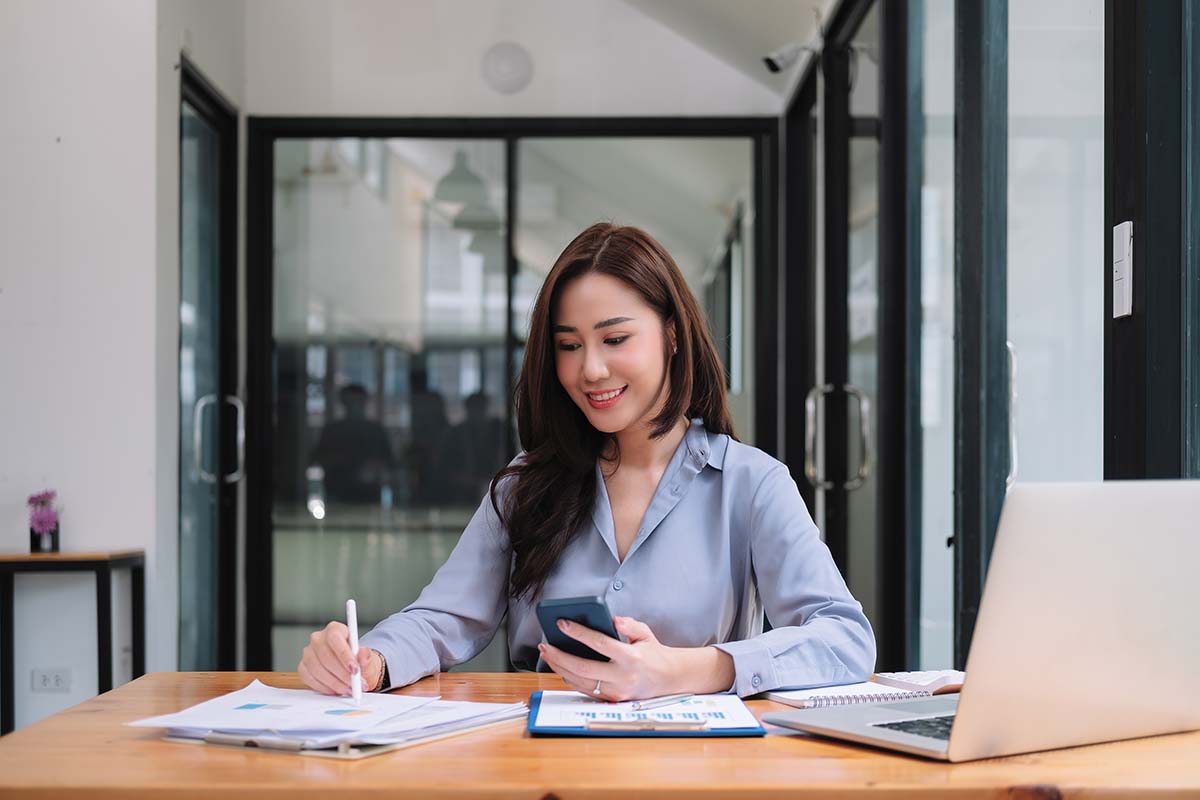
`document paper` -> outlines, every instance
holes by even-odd
[[[621,722],[644,721],[685,722],[708,722],[708,730],[759,727],[759,722],[738,696],[730,694],[697,695],[683,701],[643,711],[634,710],[633,702],[611,703],[597,700],[573,691],[543,691],[534,724],[538,727],[585,727],[591,722]]]
[[[267,686],[256,679],[244,688],[199,704],[179,712],[144,719],[129,723],[133,726],[212,730],[232,733],[304,731],[309,734],[360,731],[378,727],[390,720],[433,702],[439,698],[381,694],[363,694],[361,705],[355,706],[350,698],[323,695],[311,690],[285,689]]]

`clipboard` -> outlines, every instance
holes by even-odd
[[[211,732],[203,738],[196,738],[166,735],[162,737],[163,741],[197,745],[206,745],[243,750],[256,749],[265,753],[287,754],[345,760],[359,760],[389,752],[442,739],[478,732],[514,722],[520,718],[513,717],[481,725],[424,736],[420,736],[400,742],[378,745],[342,743],[335,747],[319,749],[307,749],[299,742],[282,741],[278,739]]]
[[[712,727],[706,724],[698,726],[694,725],[665,723],[656,724],[651,719],[634,724],[602,723],[596,726],[540,726],[536,723],[543,693],[537,690],[531,695],[527,730],[531,736],[635,737],[672,737],[695,738],[752,737],[766,736],[766,729],[760,724],[750,727]]]

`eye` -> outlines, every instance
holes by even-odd
[[[560,342],[557,349],[568,352],[572,352],[579,349],[580,345],[572,343]]]
[[[624,342],[629,336],[621,336],[617,337],[606,338],[604,341],[607,344],[615,346],[620,344]]]

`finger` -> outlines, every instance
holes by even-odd
[[[540,643],[538,647],[542,661],[555,673],[565,677],[567,676],[578,677],[573,675],[560,661],[561,651],[546,643]]]
[[[341,695],[348,695],[350,691],[348,678],[344,678],[332,672],[316,657],[307,662],[310,674],[330,689],[330,694]]]
[[[330,634],[324,631],[317,634],[317,640],[313,643],[313,648],[322,666],[341,683],[348,685],[355,662],[354,658],[349,652],[348,644],[342,643],[345,647],[345,652],[339,655],[334,650],[335,645]]]
[[[561,618],[558,622],[558,626],[561,631],[572,638],[588,646],[597,652],[610,658],[615,658],[622,652],[620,648],[627,647],[624,643],[577,623]]]
[[[301,664],[298,671],[301,678],[308,687],[322,694],[329,695],[335,695],[338,693],[329,686],[314,676],[308,664]]]
[[[598,680],[613,680],[616,676],[615,668],[612,662],[602,662],[581,658],[565,652],[549,644],[543,644],[542,648],[543,658],[557,672],[561,673],[565,671],[584,679],[594,682]]]
[[[310,671],[326,684],[334,688],[345,686],[348,691],[350,671],[345,663],[339,662],[323,639],[324,631],[313,633],[311,643],[308,649],[312,656],[309,660]]]
[[[656,638],[648,625],[636,619],[629,617],[614,617],[614,623],[617,631],[628,639],[630,643],[638,641],[652,641],[657,642]]]
[[[303,660],[298,668],[299,675],[304,683],[312,689],[322,694],[335,695],[339,694],[335,690],[322,680],[315,676],[309,666],[309,662]]]
[[[351,649],[349,639],[349,630],[345,625],[334,620],[325,627],[325,640],[334,656],[346,664],[347,671],[352,670],[355,662],[355,657]]]
[[[546,662],[563,680],[568,687],[581,693],[594,696],[593,692],[596,682],[575,674],[560,665],[556,668],[551,660],[547,659],[544,653],[543,657]]]

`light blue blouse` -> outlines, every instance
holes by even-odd
[[[569,543],[539,597],[513,602],[506,593],[511,564],[506,533],[488,499],[484,498],[447,561],[412,605],[382,621],[360,640],[386,657],[391,686],[400,686],[471,659],[490,643],[507,612],[509,653],[516,668],[546,670],[536,648],[544,638],[534,610],[541,599],[601,594],[612,613],[645,621],[663,644],[683,647],[716,646],[733,657],[736,677],[732,689],[742,696],[784,687],[802,687],[859,682],[871,675],[877,654],[872,628],[837,569],[785,465],[757,449],[705,430],[700,420],[693,420],[663,475],[624,562],[618,560],[612,511],[599,468],[592,523]],[[763,633],[764,610],[774,629]]]

